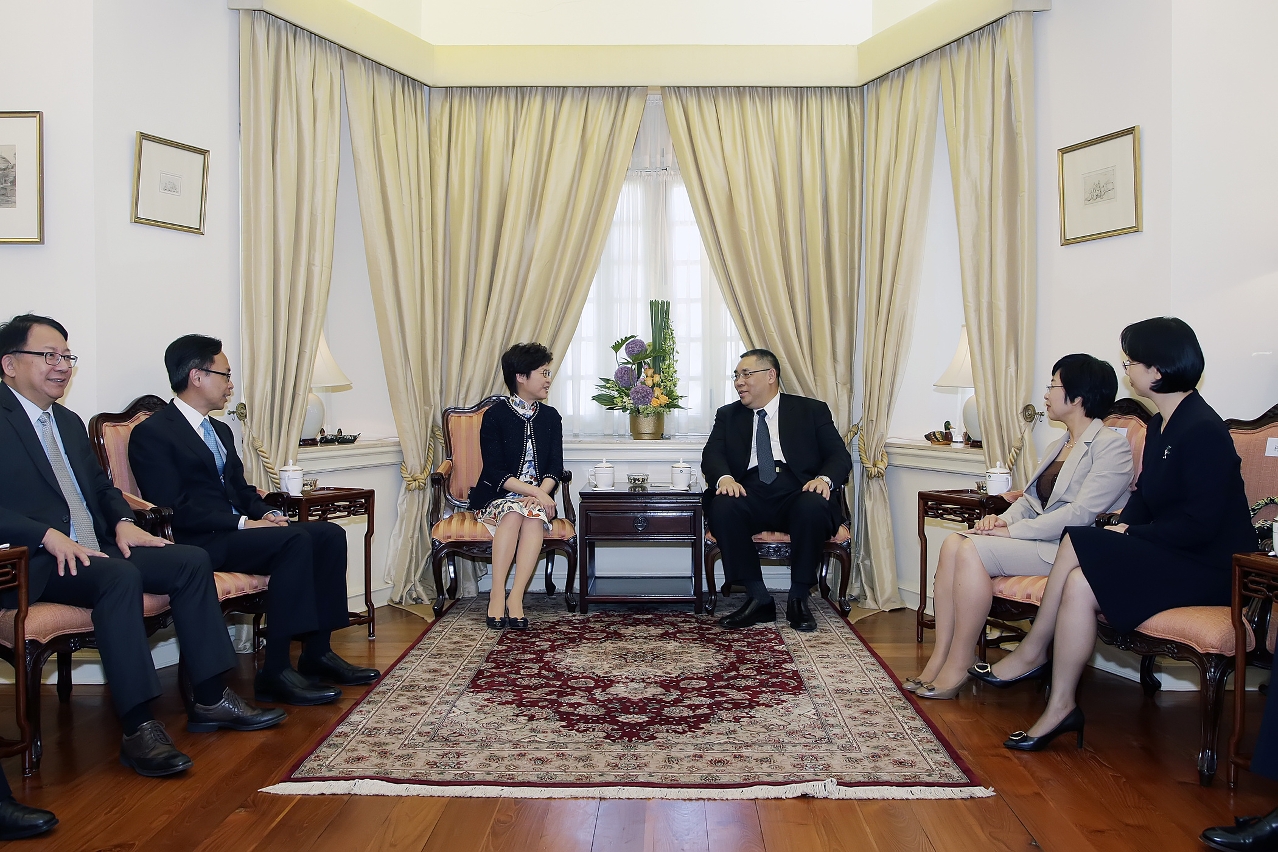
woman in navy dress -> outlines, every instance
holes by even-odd
[[[535,571],[545,533],[550,530],[556,513],[555,496],[563,469],[562,420],[557,411],[544,403],[550,390],[552,354],[543,344],[517,344],[502,355],[502,371],[510,396],[486,409],[480,429],[482,468],[478,482],[469,493],[469,507],[492,534],[492,579],[487,624],[491,629],[527,629],[528,622],[523,610],[523,596]],[[506,597],[506,581],[513,561],[516,571],[511,593]]]
[[[1155,614],[1175,607],[1230,604],[1231,555],[1259,548],[1241,477],[1241,463],[1224,422],[1196,391],[1205,363],[1195,332],[1180,319],[1162,317],[1135,323],[1122,331],[1125,371],[1134,393],[1151,401],[1159,411],[1149,423],[1140,478],[1115,527],[1068,527],[1059,549],[1034,625],[1026,639],[1008,656],[973,676],[999,687],[1045,673],[1051,650],[1052,688],[1047,708],[1028,731],[1015,732],[1004,744],[1009,748],[1036,752],[1062,732],[1077,732],[1081,748],[1084,716],[1076,701],[1076,686],[1094,647],[1097,614],[1118,631],[1130,631]]]

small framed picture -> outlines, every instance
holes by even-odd
[[[42,111],[0,112],[0,244],[40,244],[44,242],[43,221],[43,180]]]
[[[137,132],[132,222],[200,234],[204,233],[205,207],[208,178],[209,151],[203,149]]]
[[[1129,128],[1063,148],[1058,150],[1061,246],[1070,244],[1141,231],[1142,222],[1140,173],[1139,126]]]

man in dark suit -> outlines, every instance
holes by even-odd
[[[224,408],[234,389],[229,362],[218,339],[191,334],[174,341],[165,352],[165,364],[176,399],[132,430],[129,449],[131,467],[143,496],[153,503],[173,507],[175,540],[205,549],[215,569],[269,575],[265,663],[254,684],[258,700],[307,705],[329,703],[341,696],[340,689],[321,686],[303,675],[312,675],[338,685],[370,684],[381,675],[376,669],[353,666],[335,653],[330,646],[330,632],[349,625],[346,582],[347,556],[345,530],[330,522],[309,522],[290,525],[282,513],[266,504],[247,481],[229,427],[208,415]],[[297,670],[291,665],[290,642],[296,636],[305,641]]]
[[[0,326],[0,364],[4,370],[0,394],[0,541],[29,548],[29,599],[91,608],[95,634],[110,690],[124,731],[120,759],[142,775],[159,776],[183,771],[192,764],[189,757],[177,750],[148,705],[161,691],[143,624],[142,593],[168,595],[184,662],[195,690],[187,729],[207,732],[222,727],[253,731],[276,724],[285,716],[281,711],[254,709],[223,684],[222,674],[235,666],[235,656],[221,613],[207,556],[197,548],[176,546],[135,526],[133,510],[96,461],[82,419],[56,402],[64,395],[76,358],[67,347],[66,330],[51,318],[23,314]],[[15,607],[14,592],[0,598],[0,607]]]
[[[779,392],[780,363],[773,352],[755,348],[743,354],[734,373],[734,385],[740,400],[720,408],[703,454],[702,467],[706,480],[705,505],[709,526],[720,546],[727,582],[746,586],[747,600],[741,608],[719,620],[720,626],[733,629],[776,620],[775,605],[763,581],[759,558],[751,536],[766,530],[788,532],[791,539],[791,584],[786,618],[795,630],[814,631],[817,624],[806,600],[816,579],[824,542],[836,531],[841,520],[839,506],[830,499],[832,487],[845,482],[851,470],[851,457],[833,422],[828,406],[821,401]]]

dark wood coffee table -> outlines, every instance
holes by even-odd
[[[661,487],[633,490],[621,487],[610,491],[586,490],[579,493],[578,522],[578,566],[568,565],[566,600],[570,611],[576,603],[581,613],[587,613],[589,602],[693,603],[695,613],[703,613],[703,577],[704,534],[701,492],[683,492]],[[601,541],[667,543],[687,543],[691,548],[690,574],[663,576],[631,576],[597,577],[595,573],[595,544]],[[579,602],[573,592],[576,568],[580,569],[582,581]]]

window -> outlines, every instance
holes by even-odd
[[[709,263],[673,151],[660,95],[650,95],[605,248],[570,349],[558,359],[550,401],[563,416],[565,436],[609,436],[630,434],[627,414],[607,410],[592,400],[599,377],[611,375],[616,366],[610,344],[631,333],[647,340],[650,334],[649,300],[669,299],[678,350],[679,387],[686,410],[670,412],[666,419],[666,434],[709,434],[716,408],[736,398],[729,376],[744,348]]]

